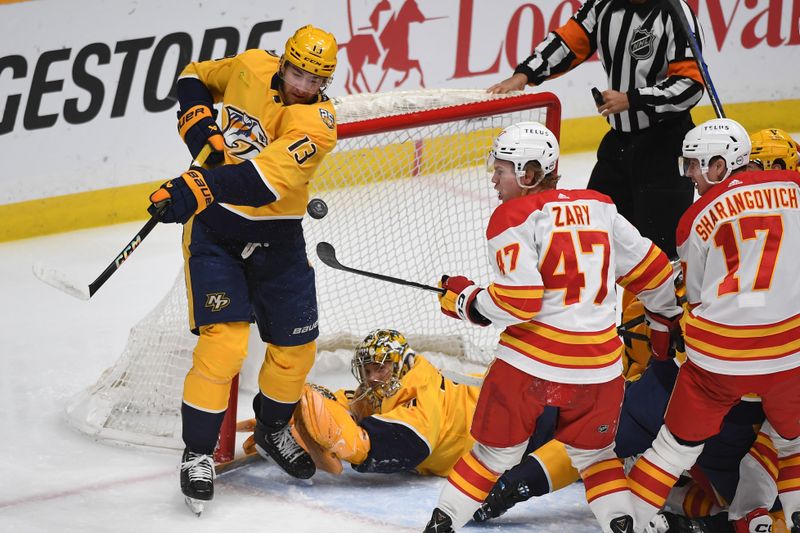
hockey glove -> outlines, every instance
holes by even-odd
[[[223,162],[224,156],[224,141],[220,130],[215,121],[216,111],[205,105],[200,104],[192,107],[182,113],[178,111],[178,131],[187,146],[193,158],[197,159],[200,152],[207,143],[213,149],[204,163],[211,168]]]
[[[162,222],[169,223],[177,222],[182,224],[187,222],[194,215],[201,212],[215,200],[210,187],[207,183],[207,171],[199,168],[193,167],[182,175],[166,182],[149,196],[151,204],[148,208],[148,212]]]
[[[442,313],[450,317],[468,321],[478,325],[485,326],[492,323],[480,314],[474,307],[474,302],[477,295],[483,289],[475,285],[474,282],[463,276],[450,276],[444,275],[441,279],[439,286],[447,291],[439,297],[440,309]]]
[[[645,316],[646,322],[649,327],[649,336],[652,353],[654,358],[662,361],[675,356],[675,350],[676,346],[682,346],[683,340],[680,322],[681,314],[668,318],[658,314],[645,310]]]
[[[324,449],[333,452],[336,457],[354,464],[361,464],[366,458],[370,449],[370,439],[368,433],[354,421],[349,411],[342,405],[336,401],[324,397],[318,392],[310,387],[304,387],[299,406],[303,424],[310,437]]]

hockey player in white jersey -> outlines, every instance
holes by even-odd
[[[489,255],[493,261],[494,281],[483,289],[463,276],[443,276],[440,306],[444,314],[482,326],[492,324],[503,329],[495,357],[484,381],[470,430],[477,444],[455,464],[425,532],[451,531],[464,525],[486,497],[500,474],[520,461],[538,416],[547,405],[560,407],[555,437],[566,445],[570,458],[584,481],[587,499],[604,532],[633,532],[631,499],[621,460],[614,455],[614,439],[624,392],[621,359],[623,345],[616,331],[616,282],[640,297],[655,323],[670,324],[680,313],[673,287],[672,268],[665,254],[620,215],[609,197],[591,190],[557,190],[555,169],[559,153],[557,138],[544,126],[533,121],[507,127],[496,140],[490,156],[492,182],[502,204],[493,212],[486,231]],[[669,328],[654,326],[653,343],[659,355],[667,357]]]
[[[741,125],[730,119],[712,119],[689,132],[684,140],[682,169],[694,182],[701,197],[683,216],[677,230],[678,251],[684,271],[689,309],[685,329],[685,342],[688,361],[681,367],[665,418],[665,423],[652,447],[638,460],[630,474],[637,523],[646,523],[661,506],[680,473],[691,467],[702,450],[704,441],[718,432],[723,416],[747,393],[759,394],[768,423],[762,429],[772,440],[779,460],[778,491],[791,533],[800,533],[800,346],[800,278],[796,273],[800,254],[800,175],[788,170],[747,171],[751,142]]]

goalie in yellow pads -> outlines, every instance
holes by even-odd
[[[340,390],[333,394],[313,386],[306,387],[294,417],[295,431],[302,435],[305,430],[312,441],[305,444],[310,448],[317,447],[336,459],[350,462],[356,471],[387,473],[414,471],[423,474],[446,476],[459,457],[474,444],[469,429],[479,390],[480,378],[469,378],[473,384],[459,383],[442,375],[427,359],[410,348],[404,336],[396,330],[380,329],[370,333],[356,348],[352,362],[352,371],[359,383],[356,390]]]
[[[341,461],[349,462],[356,471],[364,473],[391,473],[412,471],[424,475],[448,476],[458,458],[475,443],[469,432],[481,382],[481,377],[461,375],[453,379],[440,371],[422,355],[415,352],[400,332],[389,329],[378,329],[370,333],[356,348],[351,364],[352,372],[359,384],[355,390],[339,390],[334,393],[315,385],[307,384],[291,423],[293,435],[311,455],[318,469],[337,474],[342,472]],[[568,473],[546,471],[543,476],[554,484],[542,490],[541,494],[562,488],[574,480]],[[546,455],[551,446],[552,431],[542,431],[533,435],[529,444],[530,451],[546,445],[541,451]],[[253,441],[252,436],[245,444],[245,451],[252,453]],[[556,419],[554,411],[544,413],[543,418]],[[538,460],[541,465],[550,464],[550,460]],[[553,427],[548,423],[542,423],[543,428]],[[562,461],[554,460],[554,464],[561,466]],[[567,470],[573,471],[567,459]]]

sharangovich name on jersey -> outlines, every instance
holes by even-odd
[[[168,33],[162,37],[148,36],[118,41],[114,43],[92,42],[78,48],[62,48],[43,51],[36,58],[14,53],[0,58],[0,76],[3,80],[5,101],[0,100],[0,135],[9,133],[20,127],[29,130],[49,128],[56,124],[60,116],[69,124],[85,124],[98,116],[110,100],[109,118],[123,117],[128,111],[131,94],[141,94],[144,109],[152,114],[175,108],[174,84],[182,69],[192,60],[202,61],[216,57],[229,56],[251,48],[261,48],[262,36],[282,31],[283,19],[258,22],[253,24],[246,36],[235,27],[218,27],[206,29],[200,38],[185,32]]]

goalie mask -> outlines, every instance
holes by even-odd
[[[517,183],[521,188],[533,188],[539,185],[541,179],[532,185],[523,185],[521,180],[525,175],[525,165],[531,161],[537,161],[544,172],[544,177],[554,170],[559,156],[559,144],[554,134],[545,126],[537,122],[521,122],[505,128],[495,140],[487,161],[488,168],[493,169],[495,160],[507,161],[513,164]]]
[[[798,170],[798,145],[784,130],[774,128],[760,130],[750,136],[752,147],[750,158],[765,170],[775,169]]]
[[[363,393],[357,400],[367,396],[377,403],[395,394],[400,389],[400,379],[407,369],[404,365],[408,356],[414,354],[403,335],[396,330],[384,329],[371,331],[364,340],[356,347],[351,365],[352,373],[362,387]]]
[[[337,55],[338,49],[336,41],[332,34],[311,25],[307,25],[297,30],[294,35],[287,40],[284,53],[281,59],[282,71],[287,63],[291,64],[302,70],[325,80],[322,85],[321,90],[325,89],[329,84],[337,64]]]
[[[692,159],[697,159],[703,179],[710,184],[719,183],[728,177],[733,170],[745,166],[749,162],[751,147],[750,139],[744,128],[736,121],[729,119],[712,119],[690,130],[684,138],[682,149],[682,155],[679,159],[679,169],[682,175],[687,175]],[[708,179],[708,172],[711,162],[714,157],[721,157],[726,163],[726,173],[717,181],[713,182]]]

